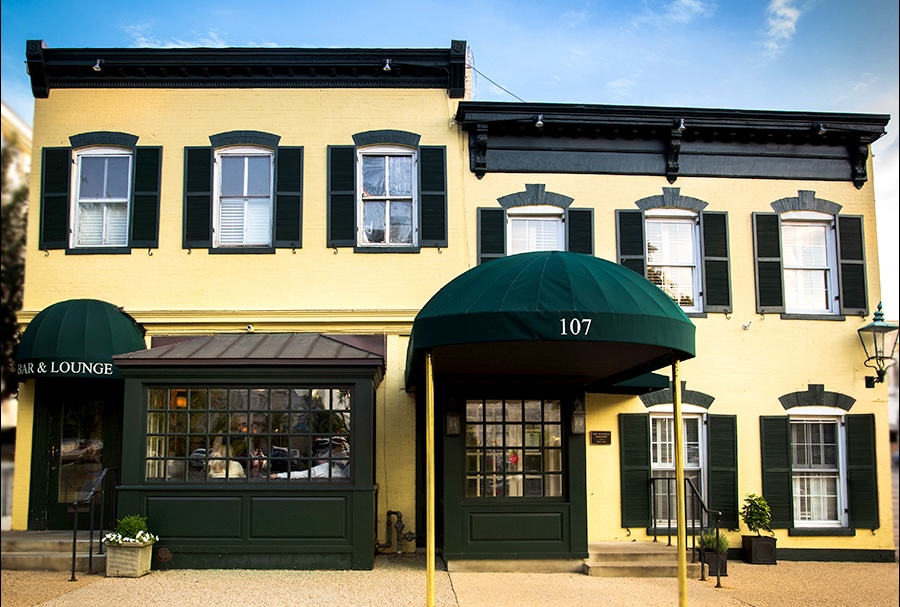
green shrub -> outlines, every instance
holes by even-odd
[[[123,536],[133,538],[137,537],[139,532],[149,533],[146,517],[138,515],[129,515],[117,520],[116,532]]]
[[[772,533],[770,528],[771,518],[771,510],[765,498],[756,494],[750,493],[744,500],[745,503],[740,512],[742,520],[749,530],[756,533],[757,535],[761,535],[760,530],[765,530]]]
[[[729,547],[729,542],[728,537],[721,533],[718,536],[718,543],[715,531],[710,531],[708,532],[704,532],[701,536],[701,544],[705,550],[712,551],[722,554],[726,553]]]

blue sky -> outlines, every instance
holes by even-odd
[[[452,39],[466,40],[472,49],[476,76],[475,99],[482,100],[577,103],[874,113],[892,115],[887,134],[873,146],[883,297],[886,316],[900,318],[898,211],[900,92],[898,86],[900,25],[897,0],[555,0],[391,0],[369,1],[257,0],[193,0],[141,2],[96,0],[90,3],[49,0],[1,0],[2,100],[30,124],[34,105],[24,67],[25,40],[42,39],[51,47],[279,46],[284,47],[448,47]]]

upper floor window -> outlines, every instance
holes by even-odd
[[[637,210],[616,210],[617,251],[619,263],[644,276],[663,290],[687,313],[731,312],[730,259],[728,237],[728,218],[726,212],[705,210],[709,204],[698,199],[681,195],[680,188],[663,188],[663,194],[647,197],[636,201]]]
[[[132,150],[112,148],[89,148],[75,152],[74,199],[74,222],[71,238],[71,247],[105,247],[126,246],[128,241],[129,203],[131,188]]]
[[[71,147],[48,147],[42,149],[40,171],[39,246],[42,250],[63,249],[70,253],[86,254],[99,253],[128,253],[132,247],[156,248],[158,244],[160,188],[162,148],[137,146],[138,137],[127,133],[101,131],[70,136]]]
[[[753,213],[755,266],[757,309],[759,313],[775,313],[825,315],[868,314],[863,216],[840,215],[841,205],[816,197],[813,191],[800,191],[797,197],[781,199],[772,203],[773,213]]]
[[[784,265],[785,312],[837,313],[838,300],[836,283],[835,252],[833,218],[817,213],[791,212],[782,215],[782,227],[781,231]]]
[[[386,147],[359,148],[359,177],[357,181],[360,185],[357,213],[360,228],[357,235],[359,246],[415,246],[417,242],[416,153],[411,149]]]
[[[646,243],[647,278],[662,289],[686,311],[702,311],[700,273],[697,262],[700,257],[699,250],[700,241],[697,214],[690,211],[674,209],[657,209],[645,214]]]
[[[273,201],[273,151],[265,148],[243,147],[232,147],[216,151],[216,167],[215,246],[223,247],[234,246],[272,246]]]
[[[548,205],[535,205],[531,206],[509,208],[507,212],[507,231],[508,255],[534,251],[556,251],[565,250],[565,236],[563,220],[564,209]]]

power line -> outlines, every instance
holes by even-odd
[[[487,80],[495,86],[518,100],[523,103],[527,102],[507,89],[503,87],[482,73],[473,66],[468,64],[467,67],[473,70],[477,74],[481,76]]]

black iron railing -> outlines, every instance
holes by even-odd
[[[701,495],[691,479],[685,477],[685,521],[690,530],[690,535],[692,562],[695,562],[699,552],[701,580],[706,580],[705,559],[706,548],[702,539],[703,533],[715,533],[715,546],[719,546],[721,512],[708,508]],[[665,502],[666,532],[668,545],[672,545],[672,531],[677,528],[677,523],[673,525],[672,514],[677,511],[676,495],[674,490],[676,479],[669,477],[651,477],[651,517],[653,528],[654,542],[658,541],[658,528],[662,521],[659,514],[660,496],[664,496]],[[721,569],[717,567],[717,588],[721,587]],[[660,487],[666,488],[664,493],[660,491]],[[697,538],[701,538],[698,549]]]
[[[73,516],[73,533],[71,574],[70,581],[77,581],[75,573],[76,566],[78,534],[79,530],[79,514],[88,513],[89,533],[88,573],[93,575],[94,534],[98,521],[96,505],[99,501],[99,532],[97,536],[99,541],[98,555],[103,554],[104,550],[102,540],[105,523],[105,488],[107,479],[111,478],[115,482],[116,468],[104,468],[86,491],[80,494],[79,498],[75,500],[69,505],[68,510]],[[113,492],[113,503],[115,503],[115,487],[117,483],[113,482],[111,491]]]

